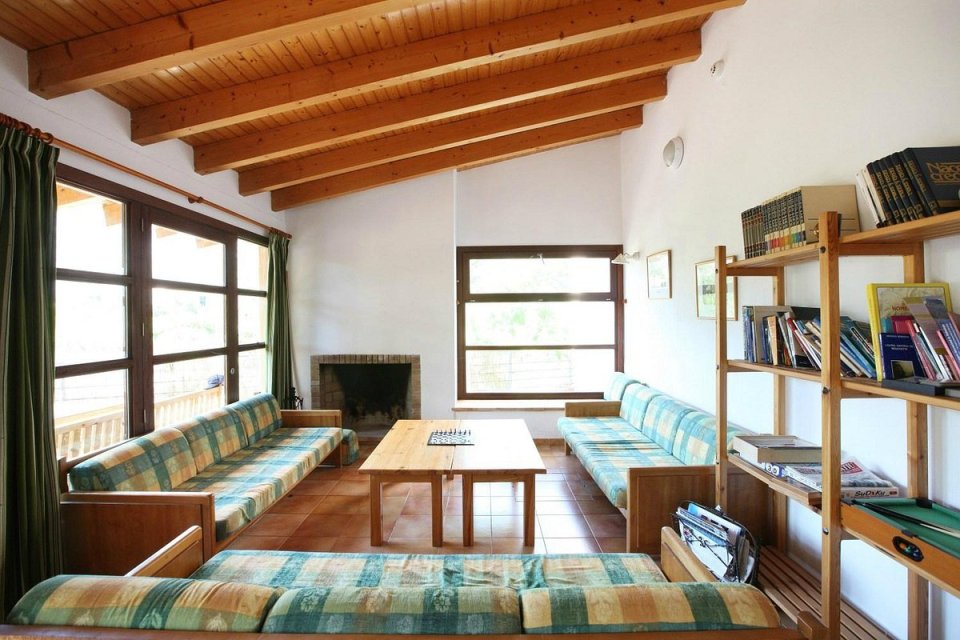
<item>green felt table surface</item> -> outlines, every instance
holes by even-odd
[[[896,528],[909,531],[921,540],[939,548],[953,555],[960,556],[960,539],[927,528],[911,522],[898,520],[893,517],[867,509],[863,504],[875,504],[904,515],[943,526],[960,530],[960,512],[932,502],[930,507],[919,506],[916,499],[908,498],[875,498],[854,500],[854,505]]]

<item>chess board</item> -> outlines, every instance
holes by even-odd
[[[446,430],[434,430],[430,435],[427,444],[433,446],[474,445],[472,435],[469,429],[450,429]]]

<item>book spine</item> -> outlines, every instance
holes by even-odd
[[[960,209],[960,146],[947,147],[915,148],[906,150],[913,153],[917,161],[919,171],[933,195],[936,209],[940,213],[948,212]]]
[[[934,367],[932,359],[932,355],[928,351],[925,343],[918,334],[918,329],[915,323],[910,323],[908,329],[910,335],[925,373],[925,377],[935,380],[939,378],[937,371]]]
[[[868,175],[878,196],[881,209],[887,224],[896,224],[899,222],[894,213],[894,209],[891,202],[889,191],[885,184],[882,174],[879,160],[868,163],[867,168]]]
[[[905,205],[900,197],[898,192],[894,173],[892,169],[890,157],[887,156],[880,159],[881,175],[884,182],[887,186],[896,219],[901,223],[910,221],[906,214]]]
[[[935,215],[940,212],[936,209],[935,199],[926,182],[920,172],[916,159],[911,150],[907,149],[900,153],[901,160],[911,184],[923,209],[923,216],[927,217]]]
[[[866,204],[877,227],[881,227],[885,226],[886,222],[882,215],[881,209],[869,184],[869,176],[866,175],[866,169],[862,169],[856,173],[855,178],[861,197]]]
[[[948,344],[946,336],[943,329],[940,329],[937,333],[944,345],[947,345],[944,355],[946,362],[949,367],[951,374],[952,380],[960,380],[960,366]]]
[[[902,154],[896,153],[891,156],[891,163],[896,182],[898,193],[905,206],[905,216],[913,221],[925,217],[923,208],[908,176],[902,158]]]

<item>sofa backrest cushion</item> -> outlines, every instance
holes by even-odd
[[[684,415],[677,429],[671,452],[674,456],[689,465],[695,465],[714,464],[716,457],[716,417],[696,409]],[[728,444],[736,435],[753,433],[745,429],[728,423],[727,432]]]
[[[620,411],[620,417],[639,430],[641,428],[648,404],[654,398],[662,395],[661,393],[647,386],[640,383],[634,383],[628,385],[624,390],[621,400]]]
[[[84,491],[151,491],[172,490],[185,481],[197,475],[197,468],[189,443],[181,431],[171,428],[162,428],[143,436],[132,439],[78,464],[69,471],[68,476],[72,489]]]
[[[712,631],[757,628],[775,628],[780,625],[777,612],[766,596],[752,586],[732,583],[661,583],[638,585],[620,585],[600,587],[574,587],[526,590],[520,593],[524,633],[563,633]]]
[[[252,444],[280,427],[282,422],[279,403],[271,394],[263,393],[231,404],[224,408],[238,419],[246,434],[248,443]]]
[[[236,415],[221,408],[178,424],[174,427],[182,432],[189,442],[199,473],[212,464],[219,463],[225,458],[248,445],[247,434]]]
[[[10,624],[107,627],[129,629],[158,629],[191,631],[258,632],[267,613],[279,594],[277,589],[249,584],[170,578],[62,575],[44,581],[32,588],[14,607],[7,619]]]
[[[607,389],[604,392],[604,400],[611,401],[620,401],[627,386],[638,382],[635,379],[621,372],[614,372]]]
[[[469,635],[518,634],[521,629],[519,603],[516,590],[503,587],[332,587],[292,589],[282,594],[267,616],[263,626],[264,633],[323,633],[393,635],[398,634]]]
[[[650,400],[645,412],[641,429],[642,433],[648,437],[667,452],[672,450],[679,425],[683,417],[694,409],[693,408],[666,395],[660,395]]]

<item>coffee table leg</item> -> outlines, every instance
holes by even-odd
[[[474,483],[472,474],[463,474],[462,481],[463,543],[465,547],[473,546],[474,542]]]
[[[371,546],[382,546],[383,542],[382,530],[381,499],[382,495],[381,488],[381,481],[379,477],[375,475],[370,475],[370,507],[371,527],[370,542]]]
[[[443,543],[443,508],[442,499],[442,475],[438,474],[431,478],[432,518],[432,538],[434,547],[442,547]]]
[[[527,475],[523,480],[524,486],[524,546],[533,546],[535,537],[535,476],[531,475]]]

